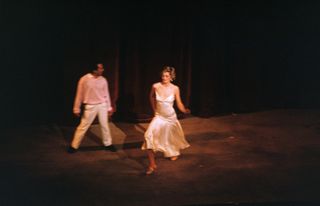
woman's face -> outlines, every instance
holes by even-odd
[[[171,79],[171,76],[169,72],[163,72],[162,75],[162,82],[165,83],[170,83]]]

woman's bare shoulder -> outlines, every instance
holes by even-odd
[[[153,84],[152,87],[156,89],[157,88],[160,86],[160,82],[157,82]]]
[[[173,88],[176,90],[179,90],[179,87],[176,85],[172,83],[171,83]]]

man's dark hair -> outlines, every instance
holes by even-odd
[[[95,62],[91,64],[90,69],[92,70],[96,70],[97,68],[98,63],[99,64],[103,64],[104,66],[104,63],[100,61],[95,61]]]

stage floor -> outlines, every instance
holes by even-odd
[[[158,171],[153,175],[145,177],[144,172],[148,164],[146,153],[140,149],[143,139],[143,134],[148,124],[139,124],[111,122],[110,125],[117,152],[104,151],[101,144],[98,125],[93,125],[82,143],[80,151],[74,154],[67,154],[66,149],[72,137],[75,128],[55,125],[27,126],[17,125],[13,128],[3,130],[1,136],[1,168],[0,205],[138,205],[257,205],[320,205],[320,178],[320,111],[310,110],[273,110],[247,114],[237,114],[208,118],[189,117],[180,121],[191,147],[182,151],[181,157],[176,161],[165,160],[161,153],[157,153]]]

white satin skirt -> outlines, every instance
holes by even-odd
[[[171,157],[180,155],[180,150],[186,148],[190,146],[188,142],[186,141],[185,136],[180,123],[177,119],[175,115],[170,118],[161,116],[162,115],[156,115],[152,120],[148,127],[148,128],[144,135],[145,140],[142,146],[142,150],[150,149],[156,152],[158,151],[163,152],[165,157]]]

